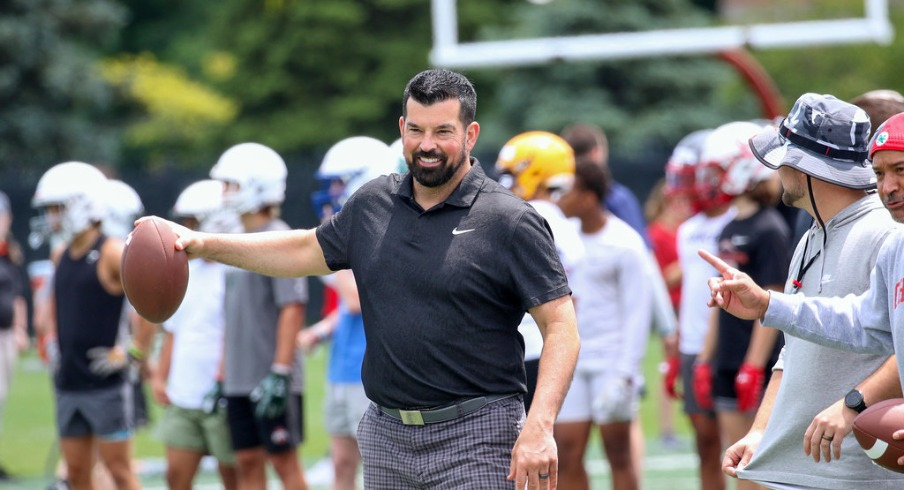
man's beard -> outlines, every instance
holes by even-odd
[[[413,153],[411,160],[406,161],[407,166],[413,177],[419,184],[430,188],[439,187],[450,181],[466,160],[466,154],[462,152],[460,158],[454,164],[450,164],[448,155],[438,152],[419,152]],[[429,168],[414,163],[419,158],[437,158],[441,160],[441,165]]]
[[[796,207],[796,203],[797,203],[805,197],[805,195],[798,186],[796,189],[784,188],[781,197],[784,204],[790,207]]]

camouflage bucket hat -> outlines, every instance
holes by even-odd
[[[869,117],[861,108],[831,96],[808,93],[799,98],[788,115],[777,128],[771,128],[754,136],[749,142],[755,156],[766,166],[775,169],[785,165],[824,181],[847,188],[866,189],[875,187],[876,181],[872,168],[867,159],[870,128]]]

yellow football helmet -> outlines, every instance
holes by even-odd
[[[508,141],[500,151],[496,164],[496,169],[499,174],[499,182],[521,198],[527,200],[533,199],[540,187],[551,188],[558,187],[559,183],[566,185],[572,183],[575,166],[574,152],[568,143],[556,134],[543,131],[530,131],[516,136]]]

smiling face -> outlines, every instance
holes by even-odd
[[[422,186],[431,188],[440,187],[450,182],[458,183],[468,171],[471,166],[465,164],[476,140],[480,128],[475,121],[464,127],[459,117],[460,103],[457,99],[451,99],[424,106],[412,98],[407,101],[406,108],[407,117],[400,118],[400,130],[402,135],[403,153],[409,170],[416,181]]]
[[[874,153],[872,163],[873,169],[877,178],[877,191],[884,204],[895,221],[904,223],[904,151],[885,150]]]

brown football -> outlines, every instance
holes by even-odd
[[[897,398],[878,402],[869,407],[856,417],[853,423],[853,432],[858,442],[868,456],[878,465],[895,472],[904,473],[904,466],[898,464],[897,459],[904,455],[904,440],[894,440],[891,435],[896,431],[904,429],[904,398]]]
[[[162,323],[173,315],[180,305],[187,289],[189,273],[187,253],[175,250],[174,243],[177,237],[173,231],[160,218],[152,218],[140,223],[126,238],[121,261],[121,281],[127,298],[141,316],[153,323]]]

